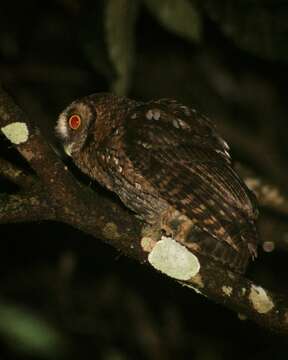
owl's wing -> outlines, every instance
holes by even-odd
[[[244,246],[255,256],[257,239],[254,222],[257,216],[257,210],[254,197],[231,166],[230,161],[229,149],[224,140],[219,137],[210,121],[196,112],[173,101],[167,99],[138,106],[130,113],[125,122],[125,136],[124,140],[125,152],[132,162],[135,169],[145,177],[168,203],[197,223],[199,228],[220,241],[224,241],[237,251]]]

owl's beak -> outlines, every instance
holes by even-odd
[[[72,151],[73,143],[68,143],[70,144],[65,144],[64,146],[64,150],[67,155],[71,157]]]

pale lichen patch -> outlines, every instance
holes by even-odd
[[[118,229],[116,224],[112,222],[108,222],[104,227],[102,230],[103,235],[107,238],[118,239],[120,236],[119,232],[118,234]]]
[[[135,185],[135,186],[137,190],[141,190],[142,189],[141,184],[140,184],[136,182]]]
[[[38,206],[40,203],[38,199],[34,197],[31,197],[30,200],[31,205],[36,206]]]
[[[232,295],[233,289],[231,286],[224,286],[226,285],[222,286],[222,291],[226,296],[230,297]]]
[[[156,269],[169,276],[178,280],[189,280],[199,272],[200,268],[200,264],[198,258],[191,252],[185,247],[170,237],[162,236],[161,240],[156,243],[153,249],[150,253],[148,259],[149,263]]]
[[[250,290],[249,299],[251,302],[255,310],[259,313],[264,314],[270,311],[274,308],[274,304],[272,300],[263,288],[259,286],[252,285]]]
[[[141,241],[141,245],[142,249],[146,252],[148,252],[150,253],[154,247],[156,243],[156,241],[152,238],[147,236],[143,236],[145,237],[142,237]]]
[[[2,133],[14,144],[17,145],[24,143],[28,140],[29,134],[28,128],[25,122],[13,122],[1,128]]]
[[[22,172],[21,170],[7,168],[6,170],[5,170],[8,177],[14,177],[16,178],[20,176]]]

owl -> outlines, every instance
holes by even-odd
[[[81,171],[117,195],[125,205],[152,227],[182,244],[188,249],[219,262],[236,272],[244,272],[250,259],[256,257],[258,240],[256,222],[258,214],[256,199],[233,168],[228,145],[218,134],[213,123],[199,112],[172,99],[163,99],[146,102],[140,102],[106,93],[99,93],[85,97],[72,103],[60,114],[56,127],[56,133],[63,145],[65,151]]]

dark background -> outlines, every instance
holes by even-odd
[[[195,107],[214,120],[231,145],[234,159],[285,190],[287,182],[287,148],[288,12],[288,1],[212,1],[190,2],[195,17],[188,23],[186,33],[181,27],[190,15],[176,12],[165,22],[161,16],[161,1],[139,2],[136,14],[135,1],[114,0],[115,11],[107,11],[109,1],[54,0],[43,2],[29,0],[24,2],[11,1],[0,4],[0,79],[5,88],[39,125],[51,143],[57,147],[52,131],[59,112],[74,99],[94,92],[113,91],[146,100],[170,96]],[[124,257],[100,241],[61,224],[48,223],[0,225],[0,359],[100,359],[107,360],[142,359],[200,359],[283,359],[287,357],[287,339],[263,329],[247,320],[240,320],[236,314],[179,285],[155,272]],[[259,259],[248,268],[248,275],[265,286],[287,293],[287,253],[276,250],[270,255],[260,250]],[[260,209],[260,231],[266,239],[273,241],[273,232],[266,225],[280,223],[282,229],[276,238],[288,242],[288,226],[286,217],[267,209]],[[5,140],[1,138],[0,155],[25,167],[26,165]],[[1,193],[17,191],[13,185],[1,178]],[[120,46],[120,55],[113,58],[111,50],[115,44]],[[265,230],[261,226],[261,222],[266,224]]]

